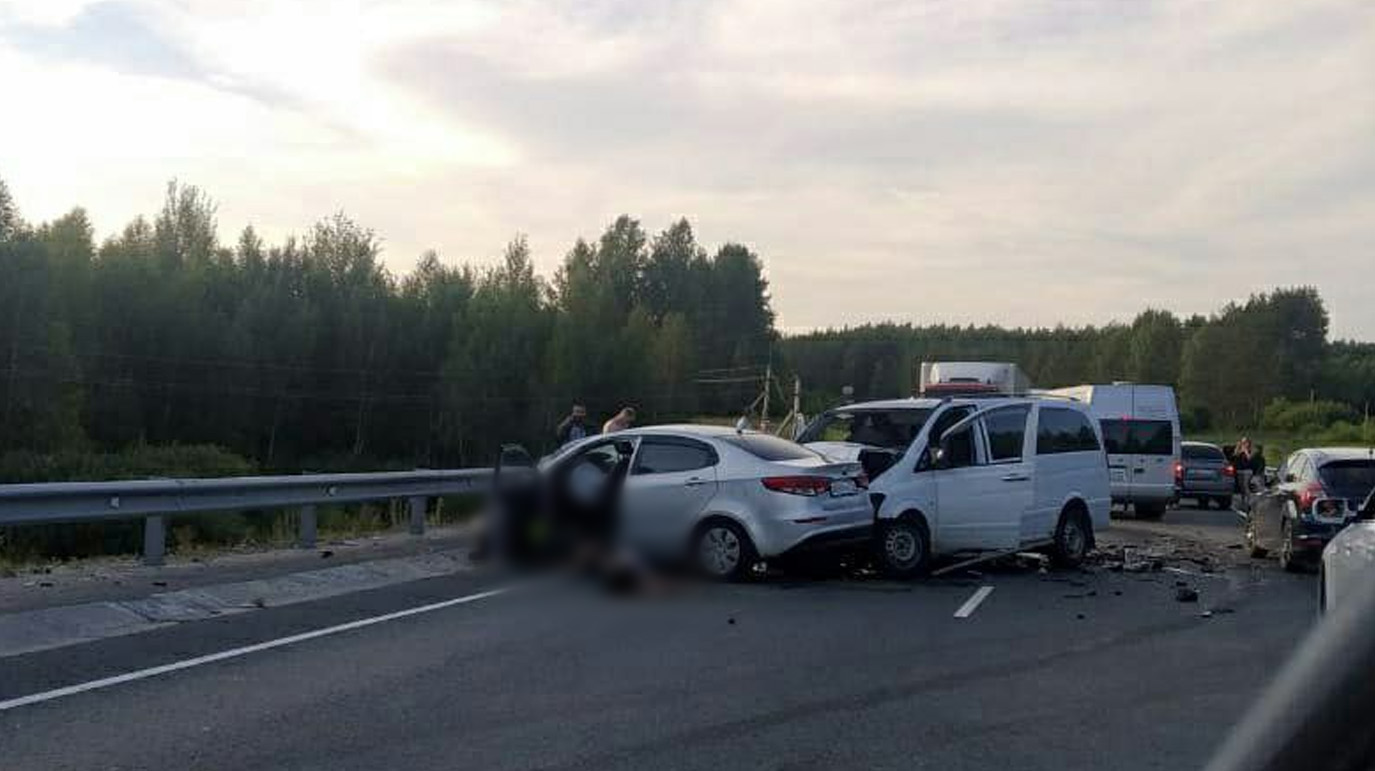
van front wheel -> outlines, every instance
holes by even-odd
[[[930,557],[930,542],[927,531],[922,522],[914,518],[906,518],[885,523],[880,527],[877,542],[880,560],[886,572],[896,577],[907,578],[923,574],[929,569]]]

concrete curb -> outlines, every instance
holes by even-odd
[[[322,599],[396,584],[454,574],[472,569],[464,554],[455,551],[358,563],[279,576],[275,578],[223,584],[155,594],[139,599],[108,602],[95,602],[0,615],[0,659],[112,637],[152,631],[172,624],[201,620]]]

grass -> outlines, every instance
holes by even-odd
[[[1245,435],[1262,448],[1267,461],[1271,465],[1278,465],[1286,455],[1300,449],[1327,446],[1375,446],[1375,427],[1366,426],[1363,432],[1354,433],[1317,430],[1298,432],[1285,432],[1261,430],[1237,431],[1206,431],[1186,436],[1187,440],[1202,441],[1222,445],[1235,443],[1239,437]]]

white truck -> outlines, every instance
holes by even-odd
[[[1016,364],[1001,362],[922,362],[920,366],[919,392],[922,396],[933,397],[986,394],[1018,395],[1028,393],[1031,385],[1029,380]]]
[[[1177,497],[1175,471],[1181,456],[1181,435],[1175,391],[1169,386],[1117,382],[1112,384],[1084,385],[1054,389],[1046,393],[1073,398],[1084,403],[1099,422],[1107,458],[1113,503],[1125,506],[1131,504],[1138,518],[1158,519]]]

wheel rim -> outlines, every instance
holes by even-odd
[[[909,565],[917,559],[920,548],[918,538],[911,528],[905,527],[896,527],[888,530],[885,536],[885,552],[894,563],[900,565]]]
[[[736,569],[739,564],[741,555],[741,546],[739,538],[728,527],[713,527],[705,532],[700,543],[699,554],[701,564],[713,575],[728,575]]]
[[[1075,557],[1081,556],[1086,546],[1086,540],[1081,526],[1077,518],[1071,517],[1064,524],[1062,530],[1062,549],[1068,556]]]

